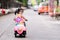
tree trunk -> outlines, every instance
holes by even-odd
[[[57,8],[59,5],[59,0],[57,0]]]

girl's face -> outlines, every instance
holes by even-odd
[[[22,14],[23,12],[23,10],[19,10],[21,11],[18,13]]]

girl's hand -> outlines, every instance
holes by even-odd
[[[14,17],[14,22],[16,20]]]
[[[25,21],[28,21],[26,18]]]

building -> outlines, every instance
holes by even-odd
[[[18,2],[15,1],[17,0],[0,0],[0,8],[5,8],[16,7],[21,6],[22,3]]]

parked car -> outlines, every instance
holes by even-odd
[[[48,13],[48,2],[43,2],[39,4],[38,11],[39,16],[41,13]]]
[[[38,9],[38,5],[34,5],[33,8],[34,11],[37,11]]]
[[[0,8],[0,15],[2,15],[10,13],[10,9],[8,9]]]
[[[28,2],[28,8],[31,8],[32,5],[31,2]]]
[[[13,12],[13,13],[19,8],[10,8],[11,12]]]
[[[2,15],[2,9],[0,9],[0,15]]]
[[[32,6],[31,2],[28,2],[28,6]]]

